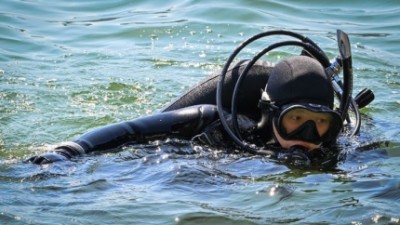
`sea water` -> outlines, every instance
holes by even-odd
[[[265,1],[234,0],[227,2],[205,0],[201,1],[123,0],[114,1],[72,0],[47,1],[41,0],[3,0],[0,5],[0,224],[400,224],[400,112],[400,72],[400,4],[397,0],[366,1],[313,1],[309,0]],[[375,101],[362,110],[363,122],[360,136],[341,141],[349,155],[333,170],[326,171],[291,168],[259,156],[228,155],[223,152],[204,149],[181,140],[161,140],[142,145],[75,158],[71,161],[38,166],[23,161],[30,156],[46,152],[60,142],[70,140],[93,128],[154,113],[176,98],[209,74],[220,70],[231,53],[240,43],[257,33],[276,29],[283,29],[298,32],[313,39],[333,60],[337,55],[336,28],[349,33],[353,55],[354,79],[354,95],[364,87],[370,88],[376,95]],[[274,61],[299,53],[300,49],[290,47],[279,49],[266,56],[267,60]],[[250,58],[264,47],[280,39],[271,38],[251,46],[239,57]]]

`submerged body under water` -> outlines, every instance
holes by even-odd
[[[398,111],[400,100],[400,50],[398,43],[400,35],[398,2],[393,0],[353,2],[343,1],[330,2],[318,1],[253,1],[239,0],[232,2],[198,1],[68,1],[49,2],[6,0],[0,7],[0,224],[400,224],[400,134],[400,117]],[[293,30],[311,38],[332,58],[337,57],[336,28],[349,33],[352,48],[355,79],[354,94],[363,87],[371,88],[376,96],[375,101],[361,111],[364,117],[360,135],[353,138],[344,137],[338,140],[342,149],[341,160],[333,169],[300,168],[260,156],[244,154],[228,154],[222,149],[212,149],[181,140],[164,140],[73,158],[73,160],[40,166],[23,162],[30,156],[43,153],[59,142],[69,140],[93,128],[153,113],[166,105],[208,74],[220,70],[230,53],[244,40],[257,33],[274,29]],[[299,49],[287,48],[269,54],[266,60],[273,62],[290,55],[299,54]],[[250,47],[241,58],[253,57],[264,44]]]
[[[40,166],[8,160],[3,160],[0,167],[1,189],[5,190],[5,183],[14,187],[1,200],[3,207],[0,216],[0,221],[7,223],[45,224],[49,221],[65,224],[110,224],[116,221],[120,224],[293,224],[346,224],[350,221],[356,221],[361,224],[400,224],[398,211],[400,196],[400,178],[388,174],[399,173],[390,168],[397,168],[397,162],[394,153],[397,147],[388,142],[366,143],[361,147],[346,139],[341,140],[346,149],[342,151],[341,160],[336,167],[326,170],[314,168],[300,168],[264,157],[243,153],[227,154],[225,150],[212,149],[179,139],[168,139],[140,145],[128,146],[121,150],[98,153],[75,158],[71,161],[59,162]]]

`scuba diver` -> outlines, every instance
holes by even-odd
[[[295,32],[279,30],[264,32],[254,36],[241,44],[230,56],[220,74],[211,75],[160,111],[151,115],[98,128],[84,134],[72,141],[62,143],[51,152],[31,157],[26,161],[38,164],[43,164],[70,159],[83,154],[119,148],[123,146],[143,143],[172,137],[190,140],[194,143],[227,149],[232,152],[243,152],[264,155],[270,158],[301,165],[310,165],[310,163],[327,164],[336,164],[338,151],[335,147],[338,135],[356,135],[360,128],[360,120],[359,109],[369,104],[374,98],[373,91],[364,88],[356,97],[352,99],[352,76],[350,44],[347,35],[338,29],[337,33],[340,56],[331,63],[325,54],[313,41]],[[260,39],[276,35],[287,36],[300,40],[283,41],[268,46],[250,60],[243,60],[231,66],[237,55],[249,44]],[[284,46],[295,46],[303,48],[301,54],[283,59],[275,65],[259,59],[272,50]],[[354,114],[355,124],[350,119],[350,111]],[[337,76],[343,69],[343,81]],[[340,100],[335,109],[335,97]]]

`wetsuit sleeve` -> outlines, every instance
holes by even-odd
[[[74,141],[84,149],[86,153],[110,149],[118,147],[122,145],[131,143],[133,144],[168,137],[177,137],[187,139],[192,137],[202,131],[210,123],[218,119],[218,115],[216,107],[212,105],[198,105],[172,111],[154,114],[149,116],[139,118],[129,121],[122,122],[99,128],[84,134]]]
[[[112,149],[128,144],[134,144],[167,137],[176,137],[188,139],[201,132],[205,127],[219,118],[217,111],[216,106],[212,105],[197,105],[176,110],[154,114],[149,116],[142,117],[129,121],[122,122],[95,129],[84,134],[72,142],[65,142],[56,148],[54,153],[47,154],[47,158],[38,159],[38,156],[30,158],[29,161],[40,164],[56,161],[91,152]]]

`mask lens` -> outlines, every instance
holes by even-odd
[[[281,117],[279,125],[285,129],[286,133],[291,133],[299,128],[309,121],[313,121],[315,125],[315,128],[320,136],[323,136],[329,129],[332,119],[330,113],[317,112],[319,113],[310,111],[304,108],[294,108],[285,112]]]

